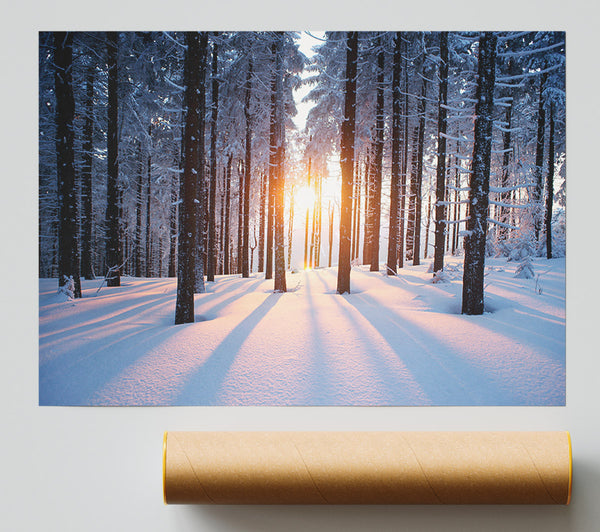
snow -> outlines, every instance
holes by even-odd
[[[83,299],[66,301],[57,291],[56,279],[40,279],[39,396],[40,405],[564,405],[565,399],[565,259],[533,259],[537,279],[515,279],[517,264],[501,259],[486,260],[486,313],[481,316],[461,316],[462,259],[448,257],[444,283],[433,284],[426,260],[420,267],[407,266],[394,277],[367,271],[368,267],[352,268],[352,294],[336,295],[336,268],[288,273],[289,293],[272,294],[273,284],[257,274],[246,280],[236,276],[217,276],[215,283],[207,283],[207,293],[195,296],[196,323],[173,326],[176,290],[176,279],[146,279],[123,277],[121,287],[104,287],[95,295],[100,281],[82,281]]]

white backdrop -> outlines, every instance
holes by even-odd
[[[24,1],[3,10],[1,107],[0,272],[2,280],[0,318],[2,370],[0,374],[1,451],[0,482],[0,530],[89,531],[313,531],[412,530],[427,531],[594,531],[600,529],[600,428],[599,395],[600,353],[595,336],[598,325],[598,283],[595,272],[599,256],[591,222],[595,221],[600,178],[596,162],[599,134],[597,22],[599,10],[583,0],[569,2],[506,0],[493,4],[469,0],[413,2],[409,5],[396,1],[362,2],[247,2],[222,0],[208,9],[205,2],[141,2],[131,5],[112,0],[86,5],[71,0],[54,5]],[[140,408],[38,408],[37,403],[37,31],[61,29],[130,30],[138,29],[276,29],[434,29],[550,29],[567,31],[568,157],[567,406],[538,408],[431,408],[260,408],[238,407]],[[570,507],[457,507],[397,506],[369,507],[257,506],[191,507],[163,506],[160,468],[163,430],[571,430],[574,455],[573,499]]]

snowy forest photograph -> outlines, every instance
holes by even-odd
[[[565,33],[552,31],[278,31],[110,32],[39,32],[39,405],[170,405],[561,406],[566,401],[566,85]]]

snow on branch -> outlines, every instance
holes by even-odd
[[[519,228],[515,226],[501,222],[500,221],[489,218],[487,218],[487,222],[501,227],[508,228],[506,229],[518,230]]]
[[[511,204],[499,201],[497,201],[489,199],[489,203],[498,206],[506,208],[525,208],[529,205],[521,204]]]
[[[509,187],[492,187],[490,186],[489,190],[490,192],[499,193],[503,193],[512,191],[517,190],[523,188],[527,188],[534,187],[537,185],[533,184],[520,184],[522,185],[517,185]]]
[[[565,45],[564,41],[556,44],[542,48],[524,50],[516,52],[506,52],[498,53],[496,57],[521,57],[538,53],[546,52],[563,46]]]

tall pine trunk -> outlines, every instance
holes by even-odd
[[[554,188],[553,184],[554,178],[554,153],[555,149],[554,142],[555,125],[554,114],[554,106],[551,102],[550,106],[549,129],[548,162],[547,178],[546,185],[547,192],[545,218],[546,246],[546,253],[547,259],[552,259],[552,221],[554,194]]]
[[[538,106],[538,117],[537,130],[536,151],[535,174],[534,200],[533,213],[534,233],[536,244],[539,240],[539,236],[541,225],[541,214],[542,210],[541,206],[543,191],[543,171],[544,153],[545,137],[546,119],[543,94],[545,86],[546,74],[542,74],[540,80]]]
[[[134,254],[134,274],[137,278],[142,276],[141,254],[142,238],[142,205],[143,183],[143,154],[141,141],[138,138],[137,143],[137,148],[138,152],[137,157],[136,209],[136,222]]]
[[[243,209],[243,232],[242,255],[242,278],[249,278],[249,256],[248,258],[249,244],[250,206],[250,193],[252,169],[252,119],[250,110],[251,100],[253,67],[252,56],[250,55],[245,87],[244,104],[244,111],[246,131],[245,132],[245,170],[244,174]]]
[[[404,268],[405,246],[406,207],[407,183],[407,179],[409,147],[409,123],[408,76],[408,60],[406,56],[408,52],[408,43],[404,43],[404,47],[405,57],[403,58],[404,72],[404,103],[403,110],[404,114],[403,125],[403,143],[402,166],[400,192],[400,221],[398,251],[398,268]]]
[[[446,145],[447,123],[447,101],[448,79],[448,32],[440,32],[440,58],[439,75],[440,79],[439,86],[438,113],[438,146],[436,180],[435,230],[434,254],[433,269],[434,274],[443,270],[446,232],[446,209],[445,205],[446,197]]]
[[[465,252],[463,282],[462,314],[479,315],[484,312],[484,283],[485,251],[487,231],[487,213],[489,202],[489,188],[494,100],[495,70],[497,35],[487,31],[479,37],[478,80],[476,100],[472,172],[470,176],[469,215],[465,240]]]
[[[190,137],[186,137],[183,143],[192,142],[197,143],[198,155],[198,164],[195,168],[196,186],[195,196],[196,200],[195,204],[196,214],[195,218],[196,228],[195,235],[196,239],[195,244],[195,268],[194,293],[205,293],[205,287],[204,279],[207,244],[206,234],[208,203],[206,195],[205,170],[205,113],[207,54],[208,42],[208,32],[199,32],[199,80],[197,86],[200,121],[197,131]]]
[[[260,197],[259,218],[260,216],[259,224],[258,259],[258,272],[264,272],[265,241],[265,218],[266,212],[267,190],[267,177],[265,173],[261,171],[261,182]]]
[[[212,94],[211,117],[210,162],[210,176],[208,214],[208,237],[207,260],[207,281],[214,282],[215,278],[217,253],[216,236],[216,199],[217,177],[217,157],[216,150],[219,95],[218,64],[218,44],[216,40],[213,44],[212,57]]]
[[[84,137],[83,147],[83,161],[81,174],[82,232],[81,276],[87,279],[93,279],[94,276],[92,262],[92,227],[93,223],[92,204],[92,175],[93,153],[94,109],[94,67],[91,63],[88,68],[86,80],[85,121],[83,133]]]
[[[107,113],[108,117],[107,132],[107,196],[106,219],[106,262],[108,270],[107,275],[107,286],[112,287],[120,286],[120,262],[122,254],[120,236],[120,196],[118,188],[118,62],[118,42],[119,34],[115,32],[107,32],[108,96],[108,106]]]
[[[417,163],[414,193],[414,199],[415,203],[414,216],[413,261],[413,265],[420,265],[421,239],[422,198],[423,161],[424,147],[424,138],[426,123],[426,109],[427,87],[427,82],[424,76],[422,80],[421,97],[418,108],[419,112],[418,144],[417,149]]]
[[[178,270],[175,324],[190,323],[194,322],[195,261],[199,260],[196,251],[198,225],[196,219],[199,214],[196,202],[198,188],[197,179],[203,162],[200,157],[201,148],[197,141],[199,132],[204,127],[202,110],[200,86],[205,82],[201,72],[201,57],[205,54],[206,39],[201,37],[197,32],[185,32],[186,49],[184,69],[185,85],[185,105],[186,111],[184,138],[184,171],[180,181],[179,235],[178,244]]]
[[[384,126],[384,52],[381,39],[378,39],[377,44],[379,48],[377,56],[377,64],[378,68],[377,81],[375,139],[375,164],[373,194],[373,215],[371,229],[370,271],[379,271],[380,229],[383,162]]]
[[[396,32],[393,61],[392,84],[392,153],[390,199],[390,206],[386,271],[387,275],[395,275],[397,272],[398,238],[398,228],[399,201],[401,181],[401,168],[400,164],[401,160],[401,92],[401,47],[401,32]]]
[[[358,46],[358,32],[347,32],[347,39],[344,102],[344,116],[341,128],[341,153],[340,160],[342,184],[341,183],[341,192],[340,229],[338,263],[337,290],[338,294],[350,293],[350,282],[351,260],[350,254],[351,238],[351,218],[354,157],[355,126],[356,110],[356,89]]]
[[[146,241],[145,256],[146,260],[145,264],[146,268],[145,275],[147,278],[151,277],[152,269],[152,243],[151,222],[152,216],[151,209],[152,189],[151,174],[152,160],[151,156],[152,142],[152,123],[148,127],[148,136],[147,171],[146,204]]]
[[[268,200],[267,217],[266,252],[265,279],[273,279],[273,248],[274,226],[274,213],[276,189],[276,161],[277,125],[276,121],[277,91],[277,67],[275,65],[272,72],[271,81],[270,123],[269,144]],[[274,59],[275,63],[277,62],[277,43],[273,42],[271,46],[271,55]]]
[[[58,195],[59,205],[58,282],[59,288],[69,284],[73,280],[72,295],[76,298],[81,298],[81,291],[77,242],[77,202],[75,186],[74,147],[74,131],[73,127],[75,108],[72,83],[73,49],[73,33],[55,32],[54,37],[55,51],[54,56],[55,70],[54,74],[56,101],[56,140]]]
[[[284,34],[278,31],[276,38],[275,78],[276,82],[275,105],[276,138],[275,151],[275,171],[274,175],[276,180],[274,203],[274,245],[275,249],[274,282],[274,292],[286,292],[285,243],[285,220],[284,216],[285,202],[285,176],[284,171],[285,149],[285,134],[283,88],[283,46]]]
[[[225,209],[223,235],[223,271],[224,275],[230,275],[230,222],[231,216],[230,212],[231,208],[231,174],[233,157],[230,153],[228,157],[225,179]]]

